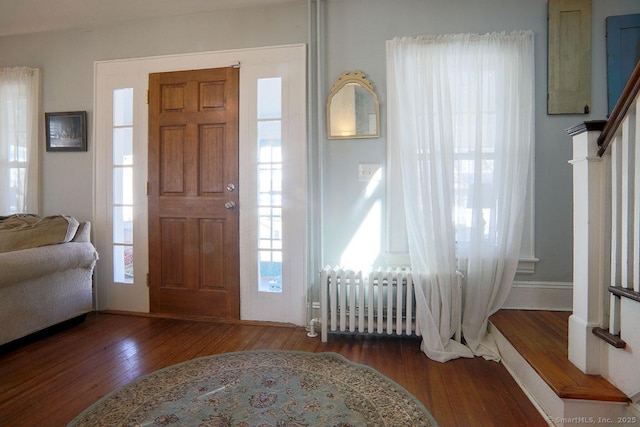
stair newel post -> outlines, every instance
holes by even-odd
[[[602,326],[606,316],[604,305],[607,287],[608,268],[606,253],[611,250],[606,244],[608,204],[605,200],[608,175],[607,157],[598,157],[598,148],[597,140],[604,126],[604,121],[587,122],[566,131],[573,137],[573,158],[570,162],[573,166],[573,249],[573,312],[569,319],[568,354],[570,361],[582,371],[588,374],[600,374],[600,340],[592,333],[593,329]]]

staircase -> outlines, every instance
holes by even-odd
[[[569,358],[582,372],[602,375],[619,388],[636,403],[640,400],[640,269],[640,148],[635,148],[640,137],[640,64],[638,62],[607,122],[587,122],[568,130],[573,137],[574,199],[574,280],[573,313],[569,319]]]
[[[490,329],[496,339],[505,365],[552,425],[563,426],[602,425],[640,425],[640,258],[640,147],[635,148],[640,136],[640,63],[638,63],[608,121],[586,122],[567,130],[573,138],[573,221],[574,228],[573,313],[502,310],[490,317]]]
[[[621,420],[625,417],[632,421],[634,416],[640,426],[640,413],[630,412],[630,398],[600,375],[585,374],[568,360],[568,319],[571,312],[524,310],[501,310],[490,317],[490,329],[497,342],[504,364],[532,401],[551,425],[562,426],[579,426],[587,424],[599,424],[622,425]],[[625,424],[634,425],[630,422]]]

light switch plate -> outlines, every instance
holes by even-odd
[[[381,164],[358,164],[358,177],[359,181],[369,181],[373,180],[380,181],[381,179]]]

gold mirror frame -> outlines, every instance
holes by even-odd
[[[379,127],[379,106],[378,99],[371,82],[367,79],[362,71],[357,70],[353,72],[343,72],[333,86],[328,97],[326,108],[326,115],[327,135],[328,139],[376,138],[380,136]]]

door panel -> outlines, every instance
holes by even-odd
[[[225,207],[225,202],[238,203],[238,68],[213,69],[150,74],[149,94],[149,264],[150,306],[151,312],[233,319],[239,319],[239,266],[238,209]]]
[[[209,289],[224,289],[224,277],[223,272],[225,257],[225,247],[224,240],[226,224],[222,221],[206,219],[201,221],[200,228],[200,251],[202,271],[202,287]]]
[[[162,161],[162,167],[160,187],[163,195],[167,195],[170,193],[183,195],[185,191],[184,180],[184,153],[183,142],[186,137],[185,127],[163,127],[161,130],[160,149],[160,153]]]
[[[548,5],[548,88],[547,110],[548,114],[587,114],[591,104],[591,26],[592,19],[591,6],[591,0],[549,0]]]
[[[200,175],[199,180],[200,186],[199,190],[201,194],[212,194],[224,192],[223,172],[224,168],[224,146],[225,136],[224,127],[219,125],[207,125],[200,127],[200,138],[199,169]]]

